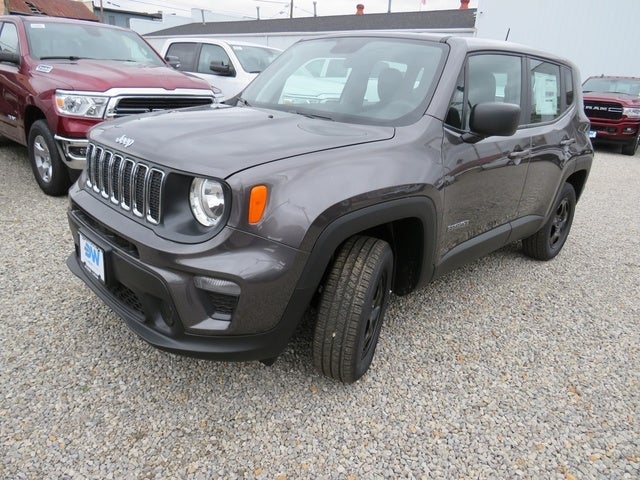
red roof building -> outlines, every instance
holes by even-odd
[[[4,0],[0,5],[0,13],[4,14],[21,15],[41,15],[70,18],[84,20],[99,21],[98,17],[82,1],[64,0]]]

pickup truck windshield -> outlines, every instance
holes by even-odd
[[[273,49],[246,45],[232,44],[231,46],[244,70],[249,73],[259,73],[265,69],[280,53],[280,51]]]
[[[404,125],[415,122],[425,111],[431,98],[441,71],[447,47],[443,44],[427,40],[399,39],[368,37],[342,37],[338,38],[302,41],[285,51],[243,92],[242,100],[253,106],[293,112],[312,117],[355,123],[386,125]]]
[[[603,77],[599,78],[590,78],[584,82],[582,89],[585,93],[589,92],[604,93],[618,93],[631,95],[636,97],[640,96],[640,79],[626,78],[612,78]]]
[[[133,32],[118,29],[106,28],[99,24],[93,25],[77,25],[66,23],[42,22],[26,22],[26,29],[31,57],[37,60],[56,59],[65,59],[69,60],[88,59],[128,61],[151,65],[164,65],[161,59],[138,35]]]

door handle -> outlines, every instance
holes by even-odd
[[[523,149],[525,150],[513,151],[511,152],[507,155],[509,159],[521,159],[525,157],[530,155],[531,151],[530,149]]]
[[[560,146],[568,146],[573,144],[576,142],[575,138],[569,138],[571,139],[566,139],[561,141],[560,144]]]

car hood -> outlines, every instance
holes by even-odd
[[[589,101],[613,102],[617,102],[622,104],[626,106],[631,106],[636,107],[640,106],[640,97],[635,96],[622,93],[591,92],[584,92],[583,95],[583,99]]]
[[[43,60],[38,62],[33,69],[33,75],[41,77],[50,81],[64,84],[75,90],[104,92],[112,88],[163,88],[169,90],[173,90],[177,88],[198,88],[210,90],[208,84],[202,80],[175,70],[167,66],[154,66],[133,62],[94,60],[82,59],[77,61]]]
[[[394,136],[395,129],[391,127],[346,124],[323,119],[309,118],[293,113],[244,107],[231,107],[223,105],[207,106],[174,111],[159,112],[102,123],[92,129],[88,138],[112,149],[174,169],[205,176],[226,178],[234,173],[250,167],[282,159],[324,150],[390,139]]]

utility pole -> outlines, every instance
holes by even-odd
[[[290,18],[293,18],[293,8],[294,10],[293,0],[291,0],[290,5]]]
[[[256,6],[257,14],[257,20],[260,20],[260,7],[258,6]]]
[[[314,17],[318,16],[317,15],[316,4],[318,3],[315,1],[313,1],[314,13]]]
[[[388,13],[391,13],[391,6],[392,0],[388,0]]]

